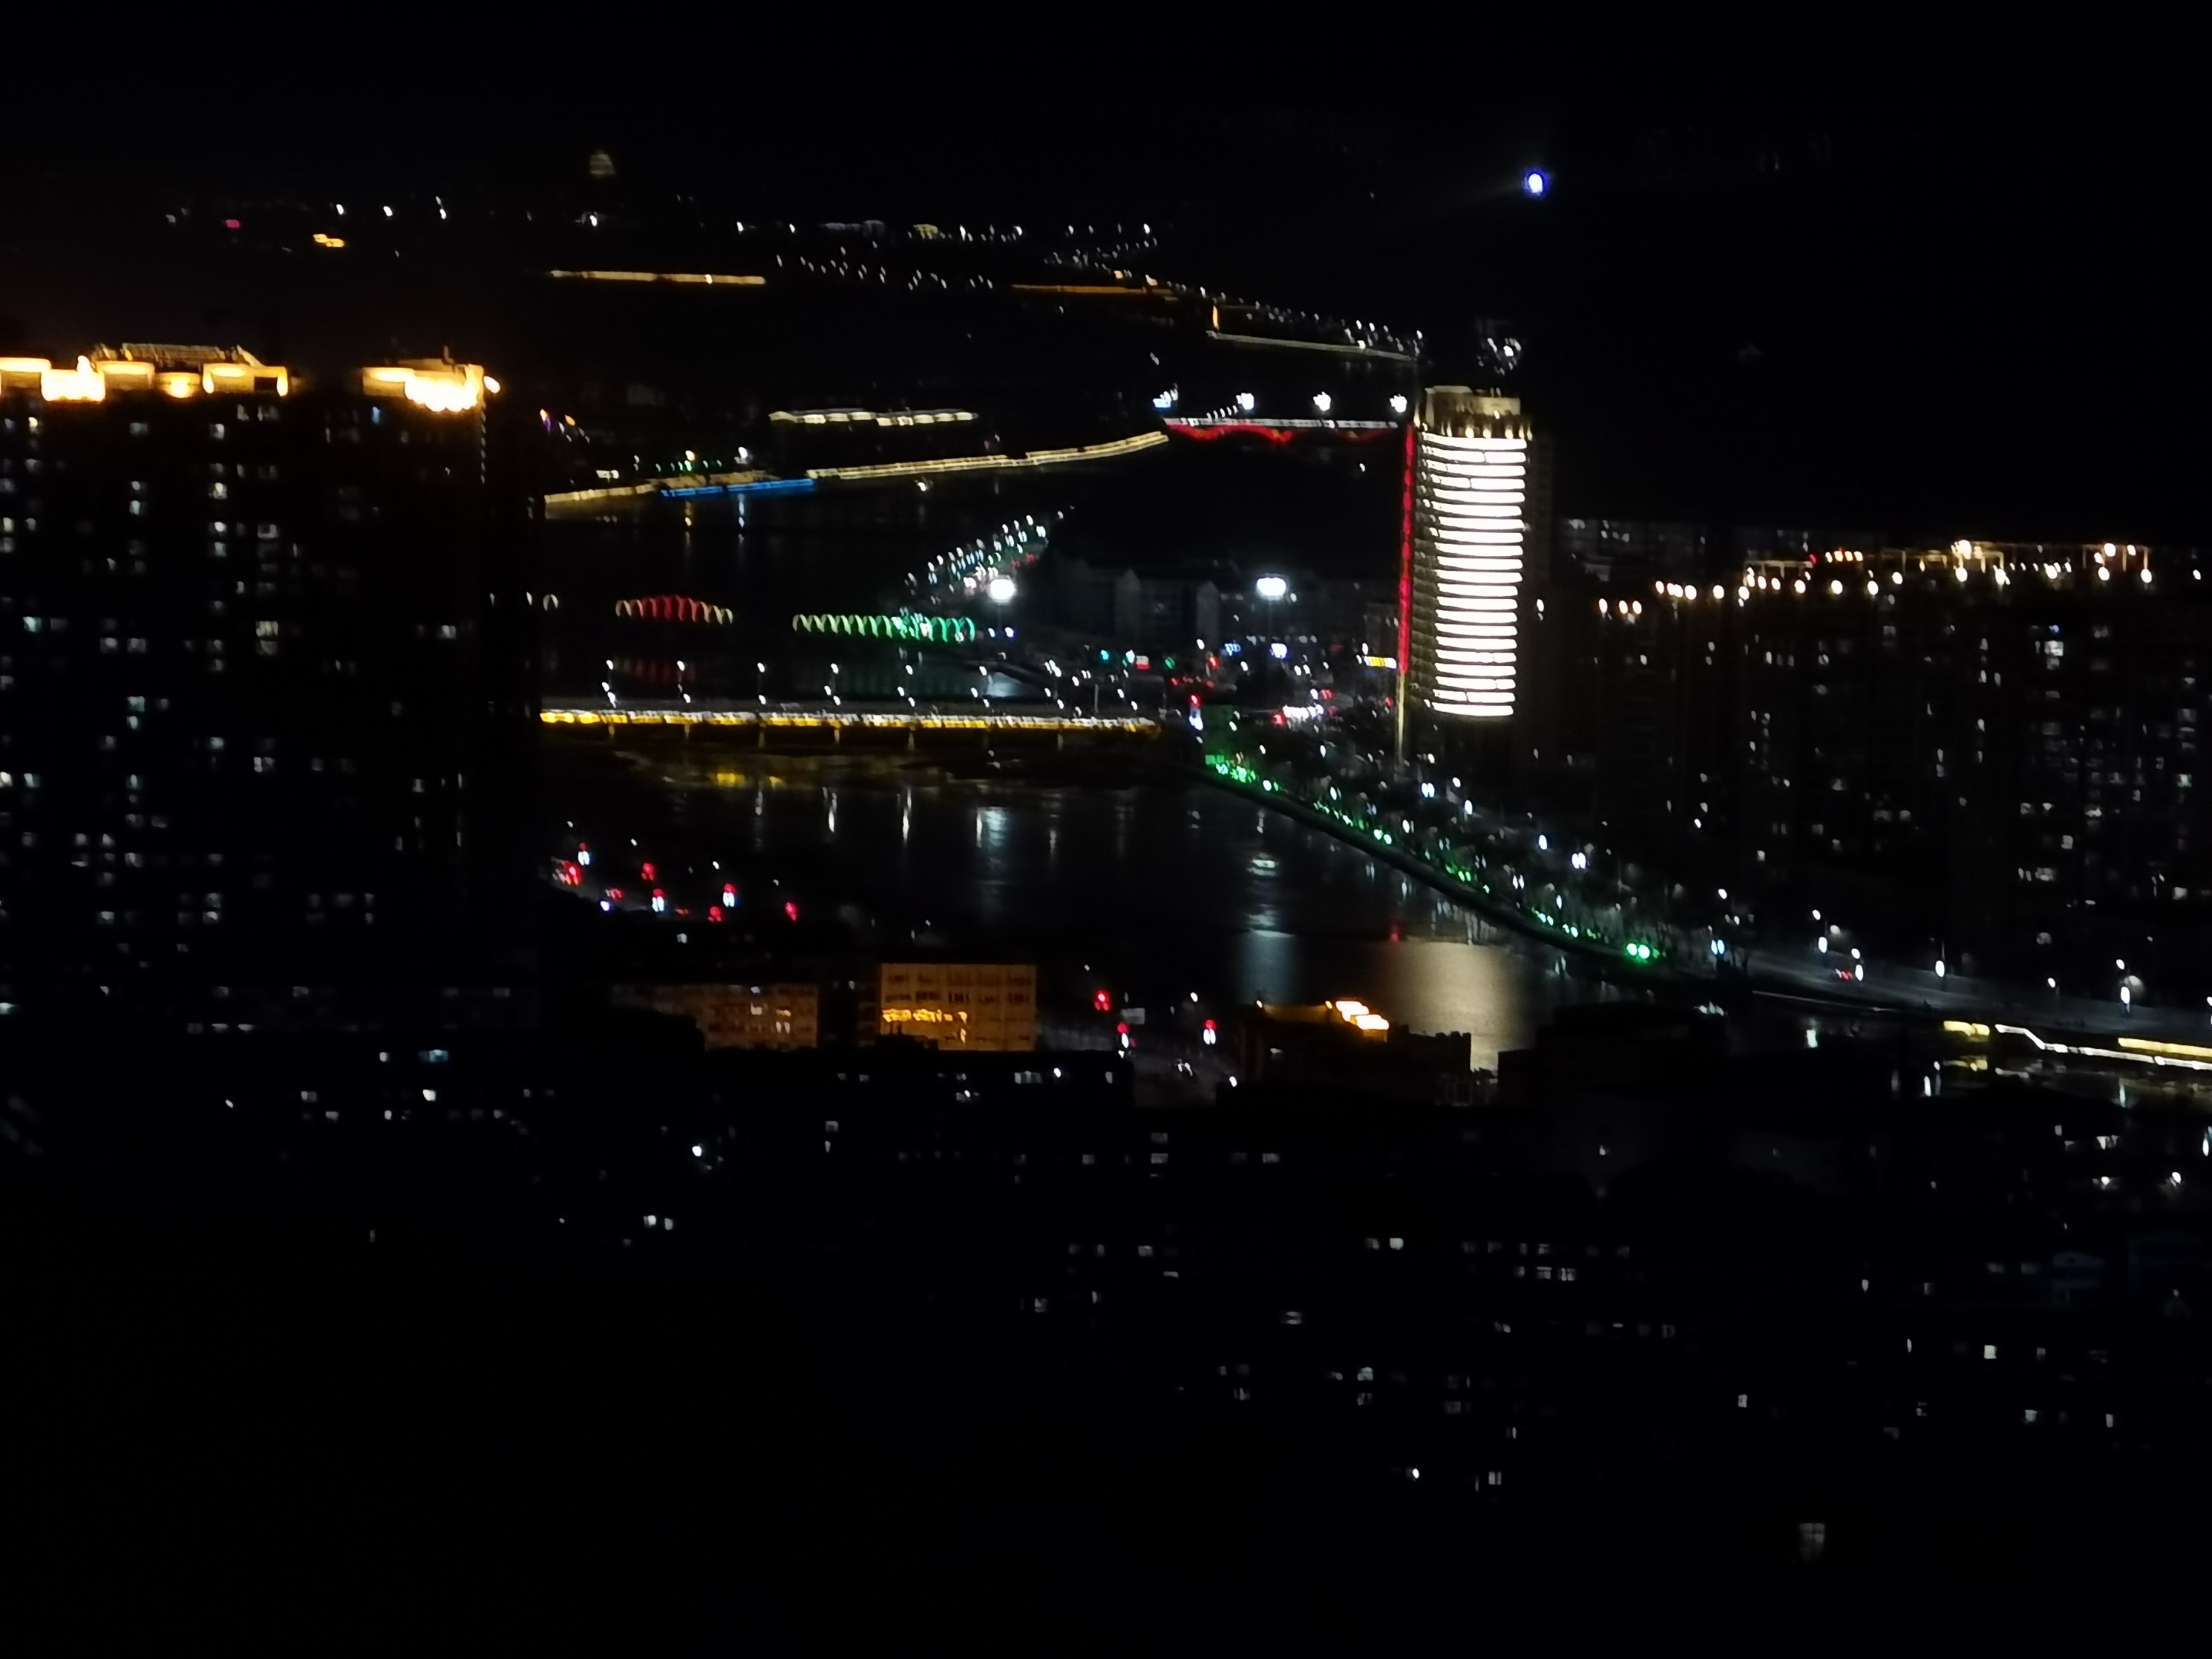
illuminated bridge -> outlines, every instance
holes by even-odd
[[[1286,444],[1301,438],[1323,438],[1352,442],[1382,441],[1402,433],[1407,423],[1401,419],[1382,420],[1310,418],[1270,420],[1241,416],[1169,416],[1163,421],[1164,428],[1174,436],[1204,441],[1229,437],[1260,438],[1276,444]]]
[[[759,706],[692,701],[602,706],[544,707],[539,713],[542,726],[580,735],[604,735],[610,738],[672,737],[684,740],[750,740],[754,746],[827,742],[836,746],[918,748],[921,741],[960,743],[963,739],[994,745],[1012,740],[1061,748],[1067,740],[1147,740],[1161,734],[1158,720],[1135,715],[1101,715],[959,705],[778,703]]]

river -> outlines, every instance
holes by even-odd
[[[725,879],[855,917],[884,953],[916,945],[1037,961],[1048,1002],[1084,1003],[1101,981],[1139,1006],[1199,994],[1209,1005],[1358,997],[1410,1029],[1468,1032],[1476,1066],[1529,1040],[1548,1006],[1613,993],[1354,848],[1206,784],[1129,774],[1105,783],[1018,780],[921,757],[799,757],[663,750],[574,757],[550,771],[548,839],[574,830],[612,848],[629,840],[704,887]],[[1135,558],[1152,538],[1188,556],[1194,536],[1245,558],[1263,549],[1291,565],[1357,576],[1389,556],[1393,494],[1345,463],[1187,453],[939,491],[859,489],[809,498],[665,502],[553,528],[551,583],[562,596],[549,646],[547,697],[596,696],[602,661],[680,650],[701,690],[812,694],[823,667],[793,647],[788,617],[796,611],[896,608],[904,572],[969,536],[1021,515],[1068,513],[1066,542],[1092,556]],[[678,646],[611,619],[615,599],[672,591],[734,608],[742,619],[729,638]]]

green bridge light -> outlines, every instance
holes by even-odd
[[[908,643],[946,645],[970,643],[977,635],[977,624],[969,618],[896,614],[808,613],[794,616],[792,627],[798,632],[895,640]]]

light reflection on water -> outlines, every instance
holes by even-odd
[[[1476,1066],[1494,1066],[1498,1050],[1527,1044],[1547,1007],[1609,994],[1601,983],[1560,972],[1554,955],[1492,931],[1470,914],[1360,851],[1205,785],[1162,781],[1110,788],[955,775],[928,763],[841,757],[690,760],[654,754],[641,768],[652,784],[624,807],[641,840],[679,839],[690,857],[744,858],[750,879],[774,878],[820,904],[854,905],[877,921],[884,948],[923,929],[954,947],[1030,956],[1075,999],[1082,964],[1111,975],[1116,989],[1154,1005],[1198,991],[1208,1002],[1311,1002],[1355,995],[1411,1030],[1469,1032]]]

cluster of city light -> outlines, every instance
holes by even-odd
[[[1419,579],[1433,585],[1437,598],[1415,655],[1418,693],[1434,713],[1470,718],[1504,718],[1514,711],[1516,665],[1516,606],[1523,559],[1528,442],[1524,437],[1465,437],[1421,430],[1416,442],[1415,558]]]
[[[864,614],[810,613],[794,616],[792,625],[794,631],[943,645],[971,642],[978,632],[975,622],[965,617],[923,616],[907,613],[867,615]]]
[[[2087,544],[2075,550],[2053,550],[2042,545],[1978,542],[1962,538],[1941,550],[1889,550],[1871,558],[1863,551],[1838,549],[1798,562],[1776,560],[1744,567],[1734,591],[1739,605],[1757,594],[1788,592],[1803,598],[1821,586],[1831,598],[1857,592],[1870,599],[1882,596],[1882,583],[1875,569],[1852,570],[1850,580],[1826,573],[1838,566],[1884,566],[1890,588],[1902,588],[1908,573],[1938,580],[1947,572],[1955,585],[1965,586],[1978,574],[2001,589],[2024,577],[2039,576],[2054,586],[2092,574],[2099,583],[2111,583],[2116,570],[2124,575],[2132,573],[2142,586],[2154,584],[2151,549],[2134,544]],[[2202,569],[2192,569],[2192,577],[2201,581]]]
[[[956,582],[963,595],[982,591],[1003,604],[1012,598],[1012,574],[1036,562],[1048,539],[1049,527],[1037,523],[1034,514],[1001,526],[993,532],[930,561],[919,579],[908,578],[909,586],[951,588]],[[1002,591],[998,585],[1002,581],[1009,585]]]

